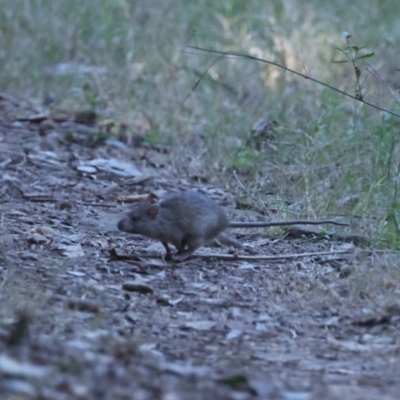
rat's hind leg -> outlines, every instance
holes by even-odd
[[[169,246],[167,242],[162,242],[162,243],[166,250],[165,259],[167,261],[169,261],[180,262],[189,257],[194,252],[192,251],[189,252],[189,249],[185,250],[185,247],[188,246],[188,241],[185,237],[178,243],[174,243],[174,245],[177,251],[174,253],[172,253]]]
[[[171,251],[167,242],[162,242],[163,245],[166,250],[165,259],[167,261],[171,261],[173,259]]]
[[[177,253],[174,254],[172,258],[176,262],[181,262],[186,260],[200,247],[204,245],[204,239],[202,238],[194,238],[196,239],[186,237],[182,239],[182,240],[180,248]],[[185,250],[186,245],[187,245],[187,249]]]

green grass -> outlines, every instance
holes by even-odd
[[[249,0],[180,2],[155,0],[150,3],[133,1],[97,0],[58,2],[47,0],[17,0],[5,2],[0,9],[0,89],[21,98],[36,99],[39,104],[49,94],[57,100],[57,107],[71,109],[93,107],[105,115],[130,126],[141,117],[152,121],[148,141],[171,145],[171,164],[175,174],[188,173],[194,163],[212,183],[226,188],[238,194],[271,204],[267,193],[273,192],[279,200],[274,202],[284,215],[315,217],[339,214],[355,218],[357,229],[373,235],[379,245],[400,247],[395,216],[399,209],[398,184],[400,154],[399,149],[398,120],[273,66],[247,60],[225,59],[216,63],[183,105],[179,107],[198,79],[216,58],[186,49],[188,45],[243,52],[282,64],[354,94],[356,81],[350,65],[331,63],[340,56],[333,46],[346,46],[341,31],[348,31],[352,36],[352,43],[376,52],[373,58],[359,62],[366,100],[399,113],[399,108],[388,88],[365,70],[369,61],[392,88],[400,82],[398,54],[400,3],[394,0],[351,3],[339,0],[328,3],[309,0],[300,6],[295,0],[265,2],[258,0]],[[262,151],[246,147],[253,124],[266,113],[280,123],[274,138],[265,143]],[[48,73],[61,63],[89,66],[88,72],[57,75]],[[196,146],[191,146],[187,136],[195,140]]]

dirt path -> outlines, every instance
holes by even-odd
[[[147,161],[160,156],[156,150],[128,147],[117,141],[95,143],[89,127],[68,122],[56,123],[48,129],[43,122],[20,121],[3,118],[0,122],[0,299],[1,303],[0,346],[0,391],[6,397],[17,392],[21,398],[62,399],[248,399],[252,398],[294,400],[323,399],[398,399],[400,395],[400,304],[398,298],[400,283],[395,256],[360,253],[356,255],[310,257],[291,261],[263,262],[228,261],[195,258],[178,266],[166,265],[160,257],[127,262],[109,260],[109,250],[115,247],[120,253],[149,247],[149,251],[162,253],[162,245],[117,232],[114,223],[127,207],[116,202],[119,195],[190,187],[186,182],[172,183]],[[262,246],[254,246],[253,252],[266,255],[322,251],[341,246],[321,239],[288,240],[276,236]],[[254,245],[257,239],[247,231],[242,240]],[[204,252],[228,252],[226,248],[206,248]]]

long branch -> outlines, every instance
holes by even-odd
[[[275,62],[263,59],[253,56],[247,54],[229,51],[225,52],[210,49],[188,46],[188,48],[205,52],[217,54],[219,58],[209,66],[205,72],[199,79],[196,83],[192,90],[183,102],[186,100],[195,89],[208,70],[218,61],[223,58],[227,57],[232,56],[239,59],[248,59],[262,62],[268,64],[273,65],[277,67],[316,83],[337,92],[354,100],[358,101],[378,110],[385,112],[394,116],[400,118],[400,114],[394,112],[383,108],[352,95],[348,93],[316,79],[291,69],[280,64]]]

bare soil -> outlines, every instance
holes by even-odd
[[[396,254],[354,249],[351,253],[265,262],[194,257],[186,263],[172,265],[162,261],[163,246],[150,240],[117,232],[115,223],[128,206],[117,201],[120,196],[138,193],[161,193],[194,187],[189,180],[178,178],[168,171],[168,150],[143,145],[129,146],[118,140],[93,140],[95,128],[69,121],[50,122],[38,116],[18,118],[4,108],[0,118],[0,316],[0,399],[12,398],[65,399],[275,399],[292,400],[325,399],[398,399],[400,395],[400,306],[398,302],[400,283]],[[280,255],[341,249],[343,245],[322,237],[293,239],[267,231],[243,230],[235,233],[249,247],[238,254]],[[110,252],[113,248],[120,254],[148,250],[154,257],[141,257],[128,261],[111,259]],[[234,206],[228,194],[205,183],[201,189],[226,205]],[[223,247],[203,248],[199,253],[232,254],[235,250]]]

